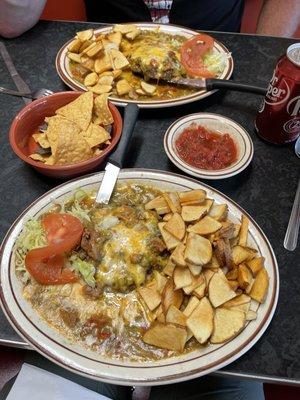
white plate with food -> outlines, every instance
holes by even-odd
[[[213,91],[191,89],[163,83],[164,78],[168,79],[179,77],[197,77],[229,79],[233,71],[233,60],[230,52],[224,45],[210,36],[181,26],[147,23],[113,25],[93,30],[89,29],[78,33],[59,50],[56,59],[56,69],[62,80],[73,90],[90,90],[97,94],[110,93],[109,99],[115,104],[123,106],[129,102],[133,102],[144,108],[150,108],[174,106],[202,99],[210,95]]]
[[[32,347],[51,360],[71,371],[96,379],[120,385],[158,385],[187,380],[207,374],[232,362],[249,350],[261,337],[270,323],[277,304],[279,285],[278,267],[274,253],[265,235],[253,219],[235,203],[223,194],[195,180],[166,172],[137,169],[121,170],[117,188],[109,205],[94,209],[93,198],[104,174],[97,173],[65,183],[43,195],[29,206],[12,225],[3,242],[1,252],[1,300],[4,313],[14,328]]]
[[[191,175],[200,178],[212,180],[229,178],[236,175],[241,172],[249,165],[252,160],[254,152],[254,147],[250,136],[246,130],[240,125],[231,119],[220,114],[208,113],[195,113],[183,117],[175,121],[167,130],[164,137],[164,145],[165,151],[168,157],[178,168]]]

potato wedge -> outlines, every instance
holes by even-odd
[[[240,288],[245,289],[251,284],[253,277],[252,278],[252,273],[248,267],[247,268],[246,264],[240,264],[238,267],[238,274],[237,279]]]
[[[164,226],[164,230],[165,230],[170,234],[180,241],[184,238],[186,230],[185,224],[180,214],[178,213],[174,213],[172,217],[170,219]]]
[[[144,301],[150,310],[152,311],[157,307],[158,307],[161,302],[161,295],[155,289],[146,287],[141,287],[137,289],[137,291]]]
[[[188,268],[182,268],[177,266],[174,270],[173,278],[175,285],[175,290],[181,289],[184,288],[184,287],[192,284],[192,276]]]
[[[186,263],[189,269],[193,276],[197,276],[202,272],[202,268],[204,268],[200,265],[195,265],[190,263]]]
[[[82,43],[80,39],[74,39],[70,44],[68,47],[68,51],[72,53],[78,53],[82,44]]]
[[[187,333],[185,328],[176,325],[170,324],[164,324],[157,322],[150,327],[143,336],[143,341],[146,343],[157,347],[175,351],[182,352],[186,343]]]
[[[158,314],[156,319],[158,322],[165,323],[166,321],[166,320],[165,316],[163,312],[159,313],[161,314]]]
[[[99,58],[96,59],[94,65],[94,69],[96,73],[101,74],[112,69],[112,65],[110,59],[106,53],[104,53],[104,55]]]
[[[170,211],[170,210],[168,206],[167,205],[164,207],[159,207],[155,209],[158,215],[163,215],[171,212]]]
[[[181,242],[165,230],[164,227],[166,223],[167,222],[161,222],[157,224],[159,225],[158,226],[164,241],[168,250],[172,250]]]
[[[212,256],[212,247],[211,242],[207,239],[201,236],[191,232],[188,234],[185,252],[184,256],[186,261],[192,264],[197,265],[203,265],[207,264],[211,260]]]
[[[217,220],[218,221],[224,220],[226,218],[228,210],[228,208],[227,204],[214,204],[209,211],[209,216]]]
[[[209,269],[204,269],[203,271],[203,275],[205,279],[206,283],[207,288],[208,287],[210,280],[215,273],[215,272]]]
[[[161,294],[167,281],[167,278],[160,273],[160,272],[156,270],[152,273],[154,274],[154,278],[156,282],[157,291]]]
[[[80,40],[82,41],[80,42],[84,42],[91,39],[92,38],[94,33],[93,30],[94,29],[87,29],[89,30],[80,31],[76,33],[76,37]]]
[[[96,43],[94,41],[95,45],[91,47],[91,45],[87,48],[84,51],[87,56],[91,58],[95,57],[99,52],[103,50],[103,47],[101,42]]]
[[[96,85],[96,84],[98,81],[98,76],[95,72],[91,72],[93,73],[89,73],[85,78],[84,81],[84,85],[87,86],[92,86]]]
[[[186,321],[186,325],[191,331],[199,343],[202,344],[206,342],[212,334],[213,330],[214,311],[207,297],[203,297],[197,306],[193,311]]]
[[[264,263],[265,259],[264,257],[256,257],[258,258],[254,258],[251,260],[246,262],[247,267],[249,267],[252,272],[253,276],[256,277],[257,273],[264,267]]]
[[[192,222],[197,221],[204,216],[207,212],[207,211],[205,206],[189,205],[183,205],[182,208],[181,215],[184,221],[187,222]]]
[[[114,26],[114,32],[119,32],[123,34],[125,34],[129,32],[135,31],[137,29],[136,25],[132,24],[117,24],[115,25]]]
[[[101,94],[108,93],[112,90],[112,86],[110,85],[105,85],[97,84],[93,86],[89,86],[88,89],[89,90],[96,94]]]
[[[226,278],[229,280],[237,280],[238,274],[238,268],[234,267],[236,268],[231,269],[226,275]]]
[[[150,84],[143,81],[141,81],[141,87],[144,92],[149,95],[155,94],[154,93],[156,90],[156,86]]]
[[[192,293],[194,295],[199,299],[203,298],[205,294],[206,290],[206,282],[203,282],[203,283],[195,288]]]
[[[184,298],[183,293],[181,289],[175,291],[174,285],[172,279],[169,279],[166,284],[163,290],[162,295],[162,308],[165,316],[170,306],[173,305],[177,308],[179,309],[182,303]]]
[[[251,298],[259,302],[259,303],[263,303],[265,299],[268,290],[269,282],[269,277],[267,272],[265,268],[261,268],[263,269],[260,269],[256,276],[249,294]]]
[[[192,190],[178,193],[180,201],[181,204],[184,205],[184,203],[189,202],[196,202],[199,204],[205,201],[206,197],[206,193],[204,190],[200,189],[194,189],[196,190]]]
[[[196,233],[200,235],[207,235],[215,232],[222,228],[222,224],[213,218],[208,215],[195,224],[188,227],[187,230],[188,232],[192,232]]]
[[[248,295],[242,294],[228,301],[222,305],[222,307],[229,308],[236,306],[237,306],[249,303],[251,302],[251,298]]]
[[[113,67],[113,69],[117,69],[117,70],[121,69],[121,70],[129,65],[129,62],[122,52],[118,51],[120,50],[114,49],[112,48],[109,52],[111,58],[111,62]]]
[[[238,244],[241,246],[247,246],[248,235],[249,219],[244,215],[242,215],[241,221],[241,225],[239,235],[239,239]]]
[[[122,36],[121,32],[114,32],[112,33],[111,33],[107,36],[109,41],[113,42],[114,43],[118,46],[120,46],[122,38]]]
[[[239,287],[239,284],[237,280],[229,280],[228,282],[230,287],[231,287],[232,290],[236,292]]]
[[[235,265],[238,265],[246,261],[248,261],[252,260],[255,256],[255,252],[253,252],[253,250],[243,246],[237,245],[232,248],[232,255],[233,261]]]
[[[179,197],[177,193],[178,192],[171,192],[169,193],[164,193],[163,195],[172,213],[181,213],[181,206]]]
[[[209,341],[214,344],[226,342],[234,337],[242,330],[245,325],[245,313],[241,311],[237,310],[229,309],[221,307],[215,310],[214,319],[214,325],[213,332]]]
[[[126,38],[130,40],[133,40],[139,35],[140,31],[140,30],[136,28],[136,29],[129,32],[125,34]]]
[[[215,273],[210,280],[208,287],[208,293],[209,299],[211,303],[214,307],[218,307],[234,297],[236,297],[236,293],[232,290],[224,274],[223,275],[218,273]]]
[[[172,253],[170,257],[170,259],[173,263],[179,267],[183,267],[182,268],[187,266],[186,262],[184,258],[185,246],[184,244],[180,242],[176,247]]]
[[[171,305],[168,310],[166,316],[166,323],[170,323],[177,324],[182,326],[186,326],[186,324],[187,316],[182,312],[175,307],[176,306]]]
[[[103,75],[99,78],[98,83],[100,85],[110,85],[110,87],[113,83],[113,76],[108,76],[110,75],[103,76]]]
[[[196,296],[191,296],[187,305],[183,311],[183,314],[187,317],[189,317],[192,313],[194,310],[198,305],[200,301],[199,300]]]
[[[79,54],[75,53],[69,52],[67,55],[68,58],[73,61],[77,63],[81,63],[81,58]]]

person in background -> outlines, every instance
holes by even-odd
[[[110,23],[148,21],[177,24],[200,30],[212,30],[238,32],[240,28],[245,0],[85,0],[87,16],[88,21]],[[291,36],[296,32],[300,19],[300,11],[299,0],[264,0],[258,21],[257,34],[280,36]],[[0,0],[0,35],[7,38],[17,37],[36,24],[46,4],[46,0]]]

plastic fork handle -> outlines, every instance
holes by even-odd
[[[132,136],[135,125],[138,117],[139,109],[137,105],[132,103],[126,105],[124,112],[124,117],[122,133],[120,140],[117,146],[115,151],[111,154],[107,161],[117,166],[117,167],[122,168],[126,153],[128,153],[128,149]]]
[[[284,248],[290,251],[294,251],[296,249],[298,237],[300,221],[300,179],[299,179],[296,193],[291,213],[286,233],[284,240]]]
[[[223,79],[206,79],[206,89],[208,90],[221,89],[227,89],[244,92],[248,92],[263,95],[265,95],[268,89],[260,87],[232,81]]]

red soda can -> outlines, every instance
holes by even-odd
[[[288,47],[286,54],[279,59],[276,66],[265,96],[255,121],[255,127],[259,136],[268,141],[277,144],[284,144],[296,140],[300,133],[300,43],[296,43]]]

